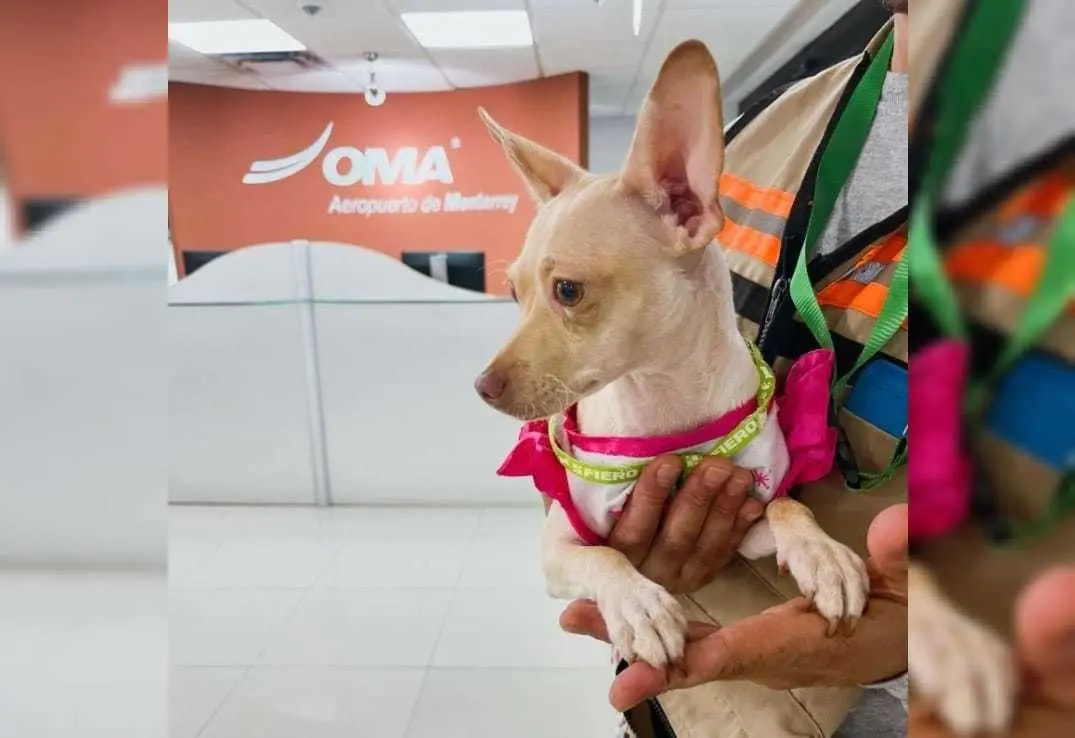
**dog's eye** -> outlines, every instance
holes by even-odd
[[[584,293],[583,286],[579,283],[568,280],[556,280],[554,287],[555,300],[566,307],[572,307],[578,304],[581,300]]]
[[[518,297],[514,285],[509,284],[509,291],[511,299],[518,304]]]

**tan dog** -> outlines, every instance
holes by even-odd
[[[723,129],[718,72],[704,44],[692,40],[677,47],[666,60],[642,108],[627,161],[619,174],[595,176],[535,143],[507,131],[482,111],[483,118],[540,205],[519,257],[507,273],[523,315],[516,332],[475,384],[480,395],[494,408],[522,420],[549,417],[577,403],[579,429],[589,435],[649,437],[688,431],[749,401],[759,390],[759,377],[750,353],[737,328],[729,273],[720,248],[711,242],[724,223],[716,189],[723,162]],[[659,669],[682,658],[686,617],[678,602],[660,586],[642,576],[622,554],[606,546],[584,545],[559,506],[552,506],[543,533],[543,564],[550,594],[562,598],[588,598],[597,602],[617,653],[627,660],[642,659]],[[806,507],[787,497],[768,503],[764,517],[752,527],[740,552],[753,559],[775,553],[834,631],[841,621],[855,622],[865,607],[869,585],[864,564],[851,550],[827,536]]]

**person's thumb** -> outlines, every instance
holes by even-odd
[[[906,595],[906,582],[908,562],[908,535],[907,530],[908,508],[906,504],[895,504],[881,511],[872,522],[867,533],[867,547],[872,565],[886,580],[901,590],[900,594]]]
[[[1031,676],[1032,684],[1046,697],[1062,705],[1075,707],[1075,566],[1069,565],[1048,570],[1028,586],[1020,595],[1015,606],[1015,638],[1019,655]]]

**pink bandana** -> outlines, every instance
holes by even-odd
[[[778,419],[789,453],[790,465],[783,479],[776,480],[776,496],[783,495],[795,485],[822,479],[832,469],[837,434],[828,424],[830,394],[829,388],[834,366],[834,353],[828,349],[819,349],[802,356],[790,369],[784,383],[784,393],[773,405],[779,408]],[[569,476],[550,445],[547,419],[527,421],[520,432],[518,442],[498,470],[499,475],[512,477],[531,476],[537,489],[562,507],[572,525],[587,544],[601,544],[603,538],[590,529],[580,515],[572,496]],[[723,438],[756,409],[757,401],[752,400],[717,419],[691,431],[669,436],[642,438],[587,436],[578,431],[575,407],[565,413],[563,428],[570,449],[626,458],[649,459],[665,454],[678,452]]]

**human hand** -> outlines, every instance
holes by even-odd
[[[612,529],[607,544],[625,554],[643,575],[674,593],[693,592],[708,584],[727,563],[738,548],[751,524],[763,514],[764,506],[759,500],[746,498],[753,478],[749,470],[738,468],[727,459],[715,457],[703,460],[688,478],[677,494],[670,495],[683,467],[678,456],[662,456],[650,463],[639,478],[620,518]]]
[[[610,703],[621,712],[663,692],[718,680],[750,680],[779,690],[816,685],[836,686],[866,684],[881,681],[903,673],[907,667],[906,641],[907,633],[907,506],[901,503],[882,511],[871,525],[867,541],[871,587],[869,606],[852,634],[827,637],[828,622],[808,608],[802,597],[722,628],[702,623],[691,623],[683,662],[664,673],[641,661],[632,664],[615,678],[610,693]],[[607,641],[608,636],[596,606],[590,601],[575,601],[561,615],[561,626],[570,633],[584,634]]]
[[[1022,666],[1023,684],[1014,725],[1007,735],[1011,738],[1047,738],[1071,735],[1075,719],[1075,566],[1066,566],[1047,571],[1027,587],[1016,604],[1014,624],[1016,654]],[[955,738],[955,734],[937,720],[928,706],[912,698],[908,726],[908,735],[912,738]]]

